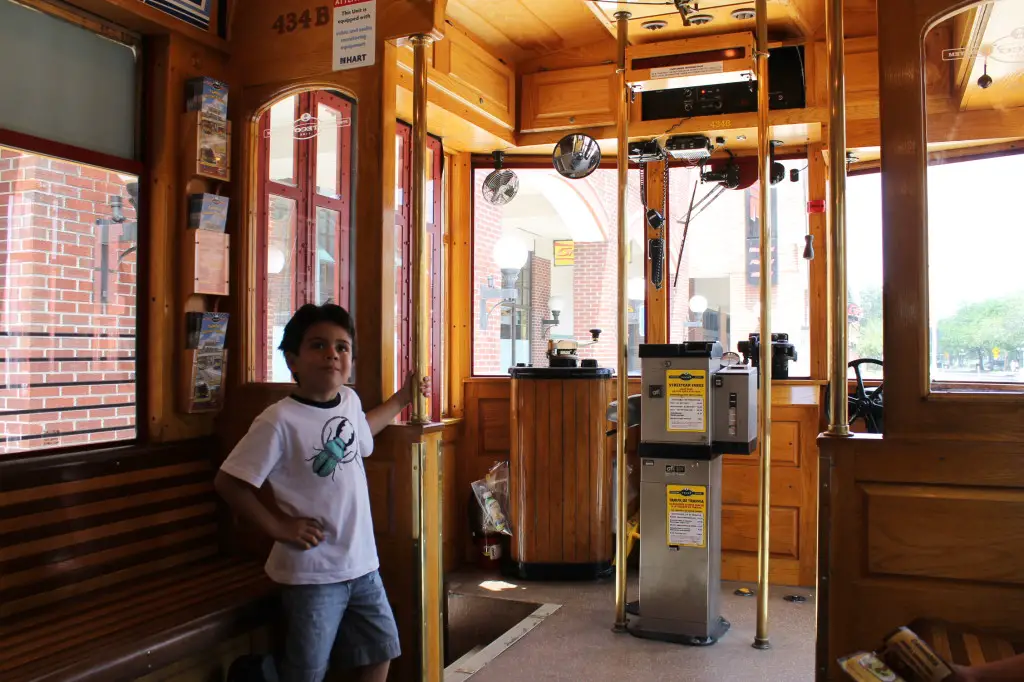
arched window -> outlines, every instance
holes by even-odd
[[[352,125],[355,103],[339,94],[322,90],[285,97],[274,104],[262,115],[259,125],[258,170],[259,174],[257,268],[260,284],[257,297],[259,308],[259,350],[256,371],[257,381],[288,382],[292,378],[278,349],[285,325],[297,308],[306,303],[333,302],[351,310],[351,263]]]

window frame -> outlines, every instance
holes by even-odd
[[[88,452],[95,452],[145,443],[149,440],[145,425],[149,423],[150,404],[148,399],[149,377],[146,369],[149,365],[149,315],[143,312],[150,293],[150,280],[141,274],[150,270],[150,214],[151,180],[148,167],[137,158],[125,158],[0,127],[0,145],[30,154],[48,157],[138,177],[139,204],[135,219],[138,225],[136,241],[136,296],[134,370],[134,421],[135,437],[120,440],[41,448],[0,456],[4,464],[43,457]],[[137,52],[137,83],[141,86],[144,76],[151,67],[148,57],[139,44],[130,44]],[[62,15],[50,15],[56,19],[69,21],[99,34],[92,23],[85,20],[77,21]],[[140,86],[137,90],[137,121],[143,114],[146,101]],[[75,435],[75,431],[62,435]]]
[[[257,351],[255,373],[255,383],[276,383],[269,380],[270,366],[266,363],[271,351],[268,347],[268,298],[269,280],[267,271],[269,215],[269,198],[271,194],[295,201],[295,245],[292,264],[293,271],[292,310],[316,300],[318,235],[316,215],[318,207],[336,211],[339,215],[335,246],[337,298],[333,301],[353,313],[353,252],[355,236],[351,229],[354,185],[352,176],[354,100],[335,91],[315,90],[285,96],[294,98],[293,122],[305,113],[316,114],[322,104],[338,112],[349,124],[338,128],[338,167],[340,198],[335,198],[319,194],[316,184],[317,158],[321,136],[303,140],[292,138],[294,186],[269,179],[270,138],[260,135],[256,150],[257,182],[256,251],[255,265],[257,269],[256,312]],[[272,107],[279,99],[266,108],[259,118],[258,130],[269,130]]]
[[[438,420],[446,416],[443,411],[446,407],[442,387],[444,379],[443,349],[445,344],[444,305],[446,294],[443,252],[448,232],[448,222],[444,211],[446,158],[442,140],[432,135],[427,135],[427,148],[432,154],[433,220],[426,223],[431,238],[430,353],[430,375],[432,386],[430,401],[432,419]],[[399,385],[413,368],[411,259],[412,255],[412,126],[404,121],[396,120],[396,140],[401,140],[401,153],[396,160],[396,189],[402,190],[402,202],[395,201],[396,254],[400,248],[402,263],[396,267],[396,298],[398,302],[398,316],[395,327],[396,339],[396,373]],[[400,418],[407,420],[411,414],[411,407],[405,407]]]

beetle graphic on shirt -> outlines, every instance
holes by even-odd
[[[334,416],[325,423],[321,435],[322,448],[306,461],[312,461],[312,470],[320,477],[325,478],[330,475],[333,481],[335,471],[339,466],[349,463],[356,458],[358,448],[355,443],[357,435],[355,425],[344,416]]]

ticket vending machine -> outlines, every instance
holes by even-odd
[[[641,531],[639,601],[628,628],[636,636],[695,645],[713,644],[730,628],[720,611],[722,454],[751,454],[757,446],[757,369],[741,363],[734,353],[723,363],[723,351],[719,342],[689,342],[678,344],[642,344],[639,348],[642,377],[640,416],[640,527]]]

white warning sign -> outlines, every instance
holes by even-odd
[[[706,403],[707,383],[706,370],[669,370],[666,374],[666,427],[669,432],[704,432],[706,428]]]
[[[668,518],[667,523],[667,542],[669,546],[692,547],[705,547],[707,507],[707,490],[705,486],[689,485],[666,485]]]
[[[375,63],[376,42],[375,38],[376,18],[376,0],[334,0],[333,32],[333,70],[337,71],[370,66]]]

